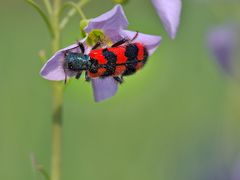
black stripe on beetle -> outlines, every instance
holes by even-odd
[[[102,53],[106,60],[107,60],[107,64],[105,66],[106,70],[104,74],[101,76],[110,76],[115,73],[117,58],[117,57],[114,53],[110,51],[106,48],[107,49],[103,49]]]
[[[88,70],[92,73],[97,73],[98,71],[99,65],[97,60],[95,59],[91,59],[90,61],[91,63],[89,64],[91,64],[89,68],[88,66]]]
[[[133,74],[136,72],[136,67],[138,62],[137,58],[138,54],[138,47],[134,44],[130,44],[126,46],[125,56],[128,58],[126,62],[126,69],[124,73],[123,72],[123,76],[125,76]]]

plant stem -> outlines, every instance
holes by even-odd
[[[61,157],[62,137],[62,120],[63,100],[63,85],[57,82],[56,82],[54,83],[53,84],[53,110],[52,133],[52,146],[51,173],[51,180],[60,180],[61,164]]]
[[[51,4],[49,0],[43,0],[43,2],[46,8],[49,15],[51,15],[52,11],[52,9]]]
[[[69,21],[69,19],[73,16],[74,16],[77,11],[74,7],[73,9],[72,9],[69,11],[61,22],[60,24],[60,28],[63,29]],[[79,8],[81,8],[91,0],[82,0],[80,1],[76,4]]]
[[[51,168],[51,180],[60,180],[61,174],[60,176],[61,168],[61,158],[62,138],[62,121],[63,101],[63,84],[62,84],[58,82],[54,82],[52,87],[53,93],[52,91],[53,100],[52,98],[53,103],[53,107],[52,128],[52,147]],[[54,54],[60,47],[60,36],[59,17],[59,13],[61,5],[61,0],[54,0],[53,3],[53,11],[51,17],[51,21],[54,33],[54,36],[52,40],[52,50]]]
[[[63,5],[68,6],[70,6],[74,8],[79,14],[84,21],[86,18],[86,17],[81,8],[81,6],[77,6],[79,5],[73,2],[68,2]]]
[[[60,47],[60,32],[59,19],[59,15],[61,4],[61,0],[54,0],[53,7],[53,12],[51,21],[52,23],[54,33],[54,37],[52,43],[52,50],[54,54]]]
[[[37,3],[34,2],[36,1],[30,0],[26,0],[27,4],[28,3],[37,10],[37,11],[43,19],[47,26],[47,29],[48,27],[50,33],[53,38],[54,35],[53,28],[51,22],[50,22],[48,17],[45,13]]]

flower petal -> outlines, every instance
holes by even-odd
[[[240,157],[238,157],[237,156],[236,161],[233,167],[232,171],[232,175],[231,179],[234,180],[239,180],[240,178]]]
[[[44,78],[48,80],[59,81],[64,80],[65,78],[65,71],[66,71],[67,77],[70,77],[75,75],[75,73],[71,72],[70,72],[66,70],[64,71],[63,65],[64,61],[64,51],[68,50],[72,52],[81,52],[77,43],[76,43],[67,47],[56,52],[45,64],[42,68],[40,72],[40,75]],[[84,43],[86,39],[86,38],[81,41],[83,43]]]
[[[46,79],[49,80],[53,80],[57,81],[64,80],[65,78],[65,73],[63,69],[64,54],[63,56],[62,52],[58,51],[58,52],[54,54],[52,58],[48,61],[47,62],[43,67],[40,72],[41,76]]]
[[[123,29],[127,27],[128,25],[128,21],[121,5],[116,5],[113,9],[91,20],[90,21],[88,25],[85,29],[85,31],[89,33],[91,30],[96,29],[100,29],[104,31],[106,34],[106,31],[110,31],[117,32],[121,29]]]
[[[175,38],[179,24],[180,20],[181,10],[182,4],[181,0],[152,0],[152,2],[161,20],[162,21],[166,31],[168,32],[169,36],[173,39]]]
[[[162,38],[159,36],[152,35],[140,33],[139,32],[137,38],[133,41],[136,42],[142,42],[140,43],[144,44],[148,51],[150,55],[154,53],[154,52],[160,44]],[[136,32],[134,31],[124,30],[123,29],[120,33],[122,37],[128,38],[131,39],[136,35]]]
[[[100,78],[92,79],[92,86],[94,94],[95,101],[98,102],[105,100],[115,95],[118,89],[118,83],[111,77],[107,77],[103,78]]]
[[[232,69],[233,58],[235,46],[236,44],[236,33],[234,27],[228,26],[224,26],[216,28],[215,28],[209,32],[208,37],[208,46],[210,50],[215,57],[218,62],[223,69],[224,70],[229,73]]]

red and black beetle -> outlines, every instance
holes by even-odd
[[[142,68],[146,62],[148,57],[148,53],[146,47],[141,43],[137,42],[133,43],[133,40],[135,40],[138,34],[137,32],[135,36],[132,40],[127,39],[123,39],[115,43],[111,47],[105,48],[98,48],[101,46],[101,42],[98,42],[92,49],[88,55],[84,54],[85,50],[83,43],[79,43],[79,48],[81,49],[81,53],[76,53],[68,51],[65,52],[64,69],[71,71],[76,72],[76,78],[79,79],[82,73],[82,70],[86,72],[85,76],[87,81],[91,78],[95,78],[99,77],[102,78],[112,76],[117,82],[122,83],[123,81],[123,76],[132,75],[138,70]]]

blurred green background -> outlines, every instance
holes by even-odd
[[[240,124],[239,120],[240,96],[239,86],[222,72],[206,47],[206,33],[209,27],[223,23],[227,20],[236,17],[231,8],[240,6],[240,1],[233,1],[228,7],[224,1],[200,1],[184,0],[181,23],[177,38],[173,41],[169,39],[150,1],[146,0],[131,0],[124,7],[130,23],[129,29],[151,34],[161,35],[163,39],[162,43],[145,68],[134,76],[128,77],[115,97],[102,103],[94,103],[92,94],[91,85],[81,80],[75,80],[66,89],[65,93],[63,139],[64,143],[63,152],[63,180],[71,180],[75,179],[86,180],[212,180],[216,176],[223,177],[230,172],[235,163],[240,151]],[[38,160],[48,171],[50,167],[51,138],[51,90],[49,82],[39,76],[41,65],[37,55],[38,51],[42,49],[49,49],[50,57],[50,38],[44,23],[37,13],[23,1],[15,0],[8,1],[0,0],[0,80],[1,84],[0,103],[0,180],[37,180],[42,179],[41,175],[33,170],[29,157],[32,152]],[[94,0],[83,8],[88,18],[95,17],[112,8],[114,4],[111,0]],[[62,47],[66,46],[76,41],[79,36],[79,18],[75,16],[63,32]]]

